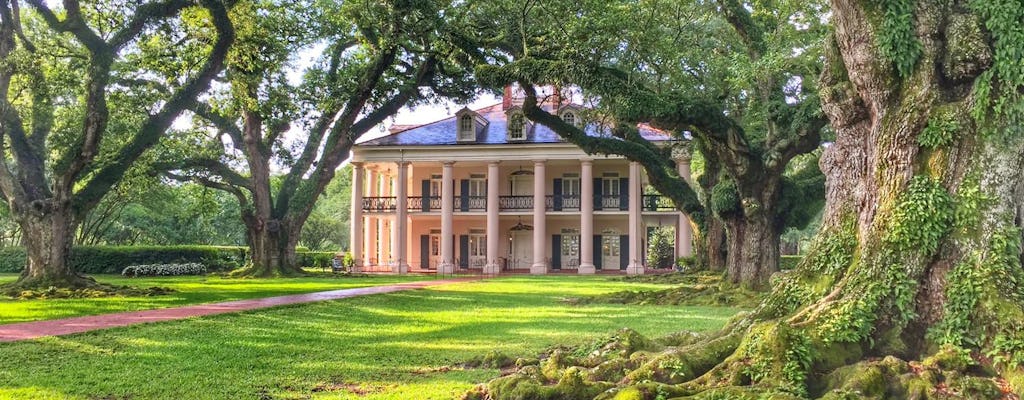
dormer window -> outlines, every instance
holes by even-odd
[[[527,136],[527,124],[524,115],[520,112],[514,112],[509,115],[508,124],[508,140],[526,140]]]
[[[488,122],[482,115],[467,108],[464,108],[457,112],[455,118],[456,141],[461,143],[468,142],[475,142],[479,133],[486,129]]]
[[[584,110],[578,105],[574,104],[570,104],[562,107],[558,112],[558,114],[563,121],[578,128],[583,128],[584,122],[581,113]]]
[[[473,116],[469,114],[465,114],[459,118],[458,129],[458,141],[464,141],[471,140],[475,139],[474,125]]]
[[[568,124],[571,125],[576,126],[577,124],[577,117],[575,113],[570,111],[568,111],[562,114],[562,120]]]

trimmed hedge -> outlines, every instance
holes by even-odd
[[[73,248],[70,257],[71,266],[76,271],[88,274],[119,274],[126,267],[134,265],[180,263],[202,263],[212,272],[233,270],[244,265],[248,251],[247,247],[229,246],[216,246],[184,245],[182,246],[78,246]],[[0,272],[17,273],[23,269],[26,261],[25,249],[21,247],[0,247]],[[324,252],[297,251],[298,262],[305,267],[330,267],[334,252]]]
[[[297,251],[297,261],[301,267],[318,268],[330,268],[332,265],[332,261],[336,255],[336,252],[309,251]]]

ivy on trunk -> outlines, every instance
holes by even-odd
[[[670,341],[667,348],[647,343],[642,352],[625,351],[625,358],[563,359],[496,380],[477,390],[496,398],[513,393],[573,390],[615,387],[598,398],[628,393],[636,398],[676,397],[753,399],[758,398],[1001,398],[1005,391],[1024,394],[1024,270],[1022,266],[1022,211],[1024,207],[1024,133],[1019,126],[1024,75],[1006,72],[1019,70],[1020,37],[1019,26],[1024,10],[994,7],[988,1],[948,2],[911,1],[898,7],[912,14],[878,14],[877,3],[863,0],[831,0],[834,35],[830,38],[820,83],[823,107],[837,136],[834,144],[825,151],[820,163],[827,179],[824,224],[807,256],[794,271],[779,275],[769,296],[752,312],[739,315],[718,333]],[[627,371],[610,383],[592,371],[607,362]],[[913,59],[892,59],[885,46],[920,49]],[[646,343],[634,337],[627,342],[617,339],[605,349],[626,343]],[[972,114],[978,104],[1002,104]],[[888,30],[887,26],[909,23],[912,29]],[[540,375],[559,385],[536,384]]]

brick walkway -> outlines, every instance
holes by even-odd
[[[0,325],[0,342],[11,342],[49,336],[58,336],[145,323],[185,319],[193,317],[231,313],[294,304],[306,303],[409,290],[454,283],[478,280],[482,277],[470,277],[405,283],[281,296],[178,307],[97,315],[51,320]]]

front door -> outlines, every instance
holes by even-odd
[[[482,233],[471,233],[468,238],[469,254],[469,263],[471,268],[482,268],[486,263],[486,236]]]
[[[441,254],[440,250],[441,244],[441,235],[438,233],[431,233],[429,239],[429,252],[430,268],[435,269],[441,264]]]
[[[561,267],[563,269],[578,269],[579,265],[580,251],[580,236],[578,231],[573,230],[563,230],[561,237],[560,253]]]
[[[511,269],[529,269],[532,264],[533,251],[532,246],[533,235],[532,231],[511,231],[512,245],[508,267]]]
[[[602,236],[602,269],[613,270],[618,269],[621,263],[620,252],[621,250],[620,235],[606,235],[608,234]]]

